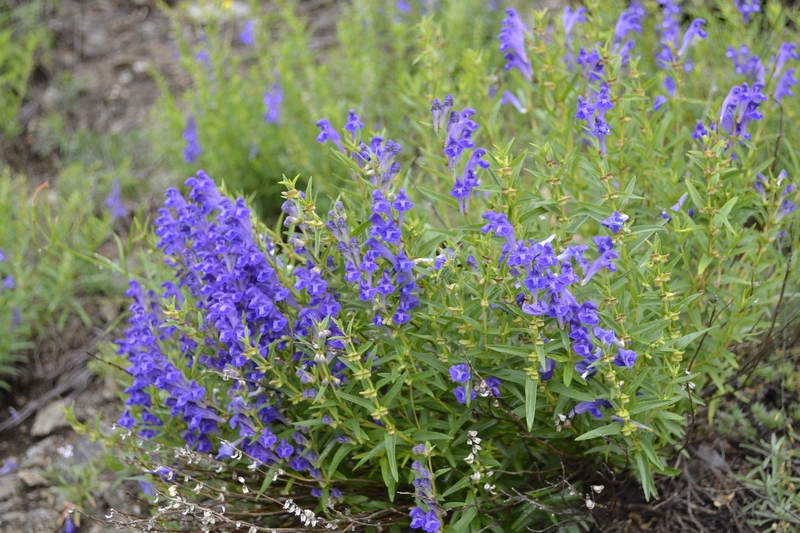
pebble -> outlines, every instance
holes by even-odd
[[[63,410],[66,406],[65,400],[55,400],[47,405],[37,413],[31,431],[31,435],[35,437],[43,437],[48,435],[59,428],[68,426]]]

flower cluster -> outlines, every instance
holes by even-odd
[[[565,46],[567,50],[567,54],[564,59],[567,65],[571,67],[574,60],[572,53],[572,34],[577,24],[586,24],[587,20],[585,15],[587,11],[586,7],[581,6],[573,10],[572,6],[567,5],[562,12],[562,25],[565,35]]]
[[[797,189],[795,183],[789,183],[783,188],[783,183],[787,177],[786,171],[782,170],[772,183],[763,173],[758,173],[754,187],[766,205],[770,204],[770,199],[768,196],[768,191],[781,191],[775,201],[776,208],[774,213],[774,217],[776,224],[780,222],[788,215],[792,213],[796,210],[796,205],[791,199]]]
[[[265,91],[263,97],[263,103],[267,110],[264,116],[265,121],[270,124],[281,124],[281,108],[284,96],[280,84],[274,83],[269,90]]]
[[[499,35],[500,45],[499,50],[505,52],[504,58],[508,61],[505,67],[507,71],[515,68],[521,72],[524,77],[531,79],[533,75],[533,69],[525,48],[525,42],[526,36],[529,32],[514,8],[510,8],[505,11],[507,16],[503,21],[503,27]]]
[[[760,0],[735,0],[735,4],[741,15],[744,23],[747,24],[749,23],[753,15],[761,11],[760,4]]]
[[[586,129],[592,133],[598,140],[598,144],[602,155],[606,155],[606,145],[605,140],[606,136],[610,134],[610,127],[605,119],[605,112],[614,107],[614,104],[611,99],[611,93],[607,84],[603,83],[595,94],[591,102],[586,100],[581,96],[578,97],[577,111],[574,118],[587,121],[587,125]]]
[[[693,20],[681,39],[679,18],[681,13],[680,6],[671,0],[659,0],[663,10],[663,18],[660,25],[661,35],[661,49],[656,55],[656,64],[661,69],[671,70],[680,63],[686,72],[693,70],[693,62],[686,57],[686,53],[694,37],[705,39],[708,35],[703,28],[706,22],[699,18]],[[663,85],[669,95],[674,97],[677,87],[674,74],[668,73],[664,80]]]
[[[411,464],[415,477],[413,484],[415,488],[416,496],[423,504],[425,508],[418,506],[413,507],[409,514],[411,518],[410,527],[414,529],[422,529],[428,533],[439,533],[442,523],[440,517],[440,510],[436,500],[433,485],[433,475],[423,464],[420,460],[416,460]],[[419,444],[413,448],[413,453],[423,459],[428,452],[424,444]]]
[[[796,52],[796,45],[792,43],[783,43],[780,48],[777,56],[773,57],[771,61],[773,69],[771,76],[774,78],[778,77],[778,81],[774,93],[774,99],[776,103],[781,101],[785,96],[795,96],[792,87],[798,83],[798,79],[795,76],[797,70],[793,68],[785,69],[786,64],[790,60],[796,60],[800,58],[800,54]]]
[[[616,24],[612,44],[612,54],[619,55],[622,59],[623,65],[627,63],[628,58],[632,49],[635,45],[635,41],[631,40],[626,40],[627,35],[631,32],[641,33],[642,30],[641,21],[645,14],[644,8],[637,2],[633,2],[632,5],[621,13]]]
[[[187,125],[183,133],[183,138],[186,143],[183,154],[185,163],[195,163],[202,153],[202,149],[199,143],[197,125],[194,117],[190,116],[187,121]]]
[[[757,54],[750,54],[750,50],[746,45],[741,45],[738,50],[730,45],[725,56],[733,61],[736,73],[747,77],[751,83],[758,83],[763,85],[765,82],[765,71],[762,62]]]
[[[631,367],[637,358],[635,352],[625,348],[625,344],[616,337],[614,331],[601,328],[596,304],[589,302],[580,303],[570,289],[570,285],[579,284],[584,285],[602,269],[617,271],[613,261],[617,257],[612,238],[603,236],[593,238],[599,257],[592,263],[582,256],[588,249],[587,245],[569,246],[557,255],[549,239],[542,242],[516,240],[514,228],[504,213],[487,212],[482,216],[488,221],[481,231],[504,237],[505,241],[501,258],[511,270],[511,274],[520,280],[519,285],[523,290],[517,295],[516,302],[526,314],[541,317],[551,317],[562,327],[568,325],[572,349],[583,359],[575,364],[575,370],[584,378],[594,373],[594,366],[613,345],[618,348],[614,363],[621,367]],[[616,212],[603,223],[616,233],[628,218],[624,215]],[[552,377],[555,364],[548,359],[540,370],[544,380]],[[576,273],[576,267],[582,271],[582,277]],[[463,378],[465,372],[457,372],[458,376]]]
[[[751,135],[747,130],[749,123],[754,120],[761,120],[764,116],[759,110],[760,105],[768,98],[762,93],[763,84],[755,83],[751,88],[746,82],[740,86],[732,87],[722,104],[719,120],[720,128],[730,136],[743,139],[750,139]]]

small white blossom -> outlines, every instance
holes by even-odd
[[[594,509],[595,505],[595,502],[592,500],[587,498],[586,501],[586,505],[587,509],[591,510]]]
[[[63,447],[60,447],[56,450],[58,454],[67,459],[73,458],[74,454],[74,450],[73,445],[69,444]]]
[[[604,488],[604,486],[602,485],[592,485],[591,487],[594,492],[598,494],[602,492]]]
[[[466,463],[469,464],[473,464],[473,463],[475,459],[474,455],[471,452],[465,459]]]

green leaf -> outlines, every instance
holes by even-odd
[[[343,444],[336,452],[333,456],[327,470],[328,474],[328,479],[330,480],[332,475],[335,473],[338,466],[341,462],[355,447],[351,444]]]
[[[388,490],[389,494],[390,501],[394,501],[397,485],[397,481],[393,477],[389,466],[389,462],[386,457],[382,457],[380,460],[381,473],[385,484]]]
[[[455,483],[451,486],[445,491],[441,495],[443,498],[449,495],[470,485],[471,479],[467,476],[463,476],[459,481]]]
[[[432,441],[441,440],[446,440],[448,441],[453,439],[453,437],[443,433],[433,431],[423,430],[416,430],[412,435],[412,439],[416,442]]]
[[[553,380],[548,381],[547,389],[563,396],[580,401],[593,402],[597,399],[590,394],[574,389],[576,388],[569,388],[565,386],[560,382]]]
[[[567,363],[563,368],[563,381],[565,386],[568,387],[570,386],[573,377],[574,371],[574,365]]]
[[[622,426],[619,422],[612,422],[611,424],[592,430],[577,437],[575,440],[580,441],[587,440],[599,437],[621,434]]]
[[[458,521],[451,525],[456,532],[463,533],[467,532],[469,526],[472,521],[476,516],[478,512],[478,508],[474,506],[463,512],[461,516]]]
[[[527,378],[525,385],[525,402],[526,422],[528,430],[532,430],[535,417],[535,413],[537,397],[537,381]]]
[[[392,477],[397,482],[399,482],[399,476],[396,457],[396,449],[397,434],[390,434],[387,432],[385,436],[385,444],[387,452],[387,456]]]

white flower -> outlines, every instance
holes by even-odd
[[[598,494],[602,492],[604,488],[604,486],[602,485],[592,485],[591,487],[594,492]]]
[[[474,455],[471,452],[465,459],[465,460],[467,463],[468,464],[473,464],[473,463],[475,459]]]

